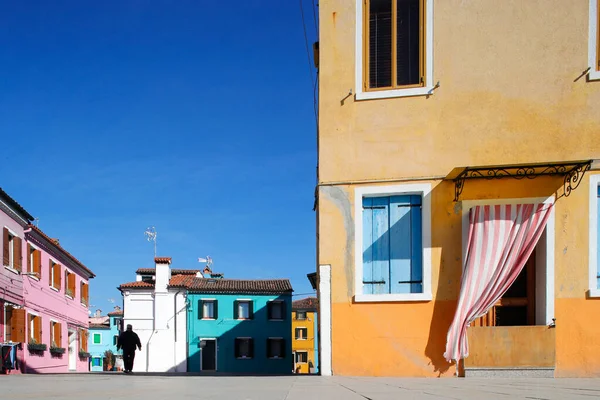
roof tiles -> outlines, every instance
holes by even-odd
[[[307,297],[309,298],[300,299],[292,302],[292,309],[295,310],[317,310],[318,306],[318,299],[315,297]]]
[[[187,287],[190,292],[203,293],[225,293],[248,294],[281,294],[294,292],[289,279],[256,280],[219,279],[201,278],[194,278]]]

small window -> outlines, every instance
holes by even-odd
[[[92,357],[92,366],[95,367],[101,367],[102,365],[102,359],[98,357],[94,357],[93,359]]]
[[[235,338],[235,357],[241,359],[246,359],[253,358],[253,354],[254,348],[253,343],[253,339],[249,338]]]
[[[424,59],[424,0],[367,0],[365,10],[365,36],[366,60],[365,89],[369,90],[378,89],[391,89],[423,86],[425,82]]]
[[[82,305],[88,306],[89,304],[89,284],[83,281],[80,281],[80,300]]]
[[[284,302],[280,301],[270,301],[267,306],[268,308],[267,313],[268,311],[268,319],[271,320],[284,320],[284,314],[285,316],[284,309],[285,305]]]
[[[10,232],[7,228],[3,228],[3,262],[4,266],[11,268],[17,271],[21,272],[22,269],[21,264],[22,266],[21,258],[22,260],[21,239]]]
[[[215,311],[215,305],[214,301],[204,301],[202,302],[203,312],[203,318],[206,319],[215,319],[215,314],[214,309]]]
[[[41,325],[42,320],[40,316],[29,314],[29,343],[41,343],[42,338]]]
[[[300,351],[296,352],[296,363],[299,364],[303,364],[308,362],[308,353],[306,352],[305,352]]]
[[[70,297],[71,299],[75,299],[76,295],[76,282],[75,284],[76,279],[75,274],[70,272],[67,270],[65,270],[65,281],[66,287],[65,292],[66,296]]]
[[[285,342],[283,338],[268,338],[267,341],[267,358],[276,359],[285,358]]]
[[[299,320],[306,320],[307,316],[306,312],[304,311],[297,311],[296,314],[296,319]]]
[[[62,328],[60,323],[53,321],[51,321],[50,329],[51,339],[51,346],[54,347],[62,347]]]
[[[28,244],[27,249],[28,247],[28,254],[27,263],[28,265],[27,272],[39,279],[41,275],[41,251]]]
[[[239,300],[234,302],[234,315],[235,319],[253,319],[253,302],[248,300]]]
[[[298,340],[306,340],[307,338],[307,328],[303,327],[301,327],[295,329],[295,339]]]
[[[98,345],[102,343],[102,335],[99,333],[94,333],[93,336],[93,344]]]
[[[60,291],[61,287],[61,268],[60,264],[58,264],[51,260],[49,260],[49,283],[51,287],[55,289]]]

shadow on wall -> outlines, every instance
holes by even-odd
[[[282,300],[285,305],[284,314],[286,318],[282,321],[273,321],[268,319],[268,306],[257,307],[258,298],[262,296],[252,296],[256,308],[251,320],[237,320],[232,318],[235,295],[227,296],[229,300],[225,300],[221,297],[218,302],[218,319],[213,320],[198,319],[198,300],[203,297],[214,299],[215,295],[190,295],[188,299],[192,298],[188,311],[188,350],[187,371],[204,375],[260,376],[265,375],[292,375],[294,367],[291,338],[292,323],[291,318],[291,296],[280,296],[275,298],[270,296],[264,296],[270,300]],[[210,349],[201,351],[201,339],[216,338],[216,365],[217,371],[201,371],[201,365],[211,364]],[[253,346],[252,358],[236,358],[236,342],[237,338],[252,338]],[[270,338],[283,338],[283,358],[269,358],[267,340]],[[243,298],[249,297],[240,294],[236,297]]]

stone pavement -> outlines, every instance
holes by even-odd
[[[98,400],[121,399],[135,400],[139,399],[154,400],[198,399],[205,400],[316,400],[323,399],[346,400],[379,400],[402,399],[416,400],[451,399],[534,399],[574,399],[589,400],[600,397],[600,379],[510,379],[476,378],[460,379],[451,378],[433,379],[368,378],[292,376],[276,377],[227,377],[144,375],[140,374],[129,376],[107,373],[95,374],[85,374],[0,376],[0,400],[25,399],[75,399]]]

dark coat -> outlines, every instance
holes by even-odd
[[[136,347],[141,350],[141,344],[140,340],[138,336],[135,332],[131,331],[123,331],[119,336],[117,346],[117,350],[120,350],[122,348],[124,353],[134,352]]]

